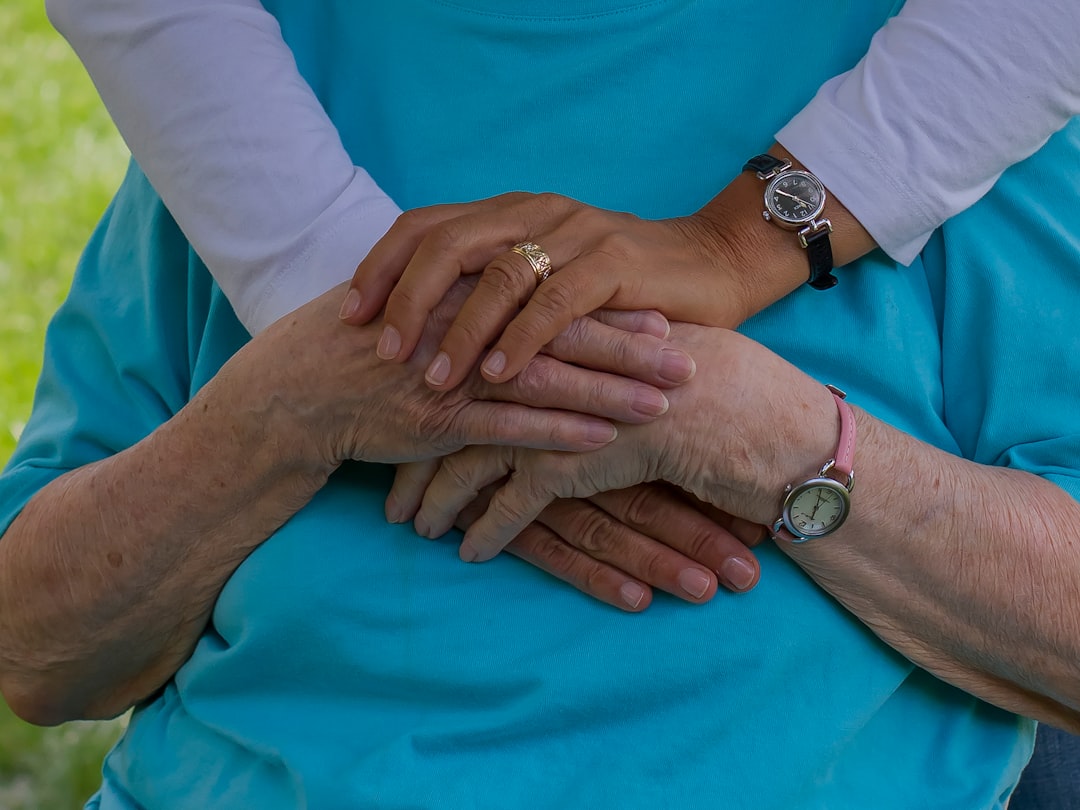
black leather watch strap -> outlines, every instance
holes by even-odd
[[[789,168],[791,165],[789,161],[783,160],[767,153],[762,153],[751,158],[744,164],[743,171],[755,171],[763,180],[767,176],[776,172]]]
[[[829,289],[837,284],[838,280],[832,273],[833,265],[833,257],[829,235],[829,229],[823,229],[805,237],[805,246],[810,269],[808,285],[817,290],[824,290]]]
[[[814,289],[819,290],[829,289],[837,284],[838,280],[832,273],[834,262],[829,235],[832,229],[831,224],[827,218],[803,220],[806,227],[794,226],[798,231],[799,244],[805,249],[809,265],[809,275],[807,283]],[[766,153],[751,157],[744,165],[743,170],[755,172],[758,178],[765,181],[774,181],[774,178],[792,167],[791,162]],[[765,219],[772,221],[768,211],[770,200],[766,199]],[[793,228],[789,225],[784,225],[780,219],[775,219],[776,223],[785,228]]]

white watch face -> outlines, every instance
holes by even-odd
[[[830,478],[818,478],[806,482],[794,488],[785,500],[782,519],[791,533],[804,537],[816,537],[831,533],[843,523],[849,513],[850,499],[848,491],[841,483]]]
[[[765,190],[765,204],[771,216],[789,225],[801,225],[810,222],[822,212],[825,202],[825,193],[823,185],[814,175],[802,171],[793,170],[783,172],[771,180]]]

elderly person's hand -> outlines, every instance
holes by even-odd
[[[221,407],[232,408],[243,403],[265,403],[265,412],[252,415],[271,423],[280,416],[291,426],[282,433],[320,452],[329,469],[349,459],[394,463],[443,455],[467,444],[512,444],[562,450],[590,450],[612,441],[617,431],[607,420],[581,414],[594,414],[628,423],[653,419],[667,410],[667,398],[657,386],[669,387],[692,376],[695,364],[685,352],[666,344],[655,334],[666,331],[666,323],[654,313],[614,314],[615,322],[636,324],[643,332],[627,332],[592,318],[579,319],[548,345],[547,354],[536,357],[527,372],[507,385],[491,385],[473,373],[467,385],[451,392],[436,392],[424,386],[419,371],[434,353],[437,339],[466,295],[469,285],[457,285],[433,315],[427,335],[407,365],[381,364],[374,352],[379,326],[357,330],[344,328],[331,314],[343,290],[335,290],[278,322],[237,354],[208,389],[220,393]],[[587,370],[582,367],[606,368],[611,374]]]
[[[468,204],[434,206],[405,213],[359,265],[341,308],[341,318],[353,325],[369,322],[385,308],[379,357],[402,361],[412,356],[429,314],[460,275],[481,274],[477,289],[461,309],[425,370],[429,386],[443,391],[460,383],[489,346],[482,368],[485,378],[499,383],[512,378],[546,344],[577,318],[602,307],[629,310],[655,309],[674,320],[732,328],[807,281],[807,258],[794,236],[761,220],[763,183],[745,171],[698,212],[684,217],[657,221],[601,209],[555,194],[510,193]],[[841,203],[830,199],[824,212],[832,221],[831,250],[837,266],[848,262],[874,248],[873,240]],[[775,154],[792,159],[780,146],[773,147]]]
[[[837,445],[836,408],[827,389],[760,345],[732,331],[678,323],[671,336],[698,358],[698,373],[692,383],[670,392],[671,411],[653,425],[623,426],[618,439],[602,450],[581,454],[545,453],[512,448],[473,447],[445,458],[420,500],[420,479],[398,482],[392,497],[419,506],[416,517],[418,530],[433,537],[444,533],[480,490],[513,474],[495,494],[485,514],[469,527],[460,553],[465,560],[485,560],[497,553],[556,498],[585,498],[647,482],[664,480],[740,519],[740,538],[760,539],[760,526],[776,518],[777,496],[789,479],[808,468],[818,468]]]
[[[884,641],[938,677],[1002,708],[1070,729],[1080,729],[1080,692],[1076,677],[1080,632],[1076,621],[1064,618],[1060,605],[1076,603],[1080,505],[1052,482],[1027,472],[973,462],[932,447],[854,408],[847,422],[830,391],[760,345],[732,331],[684,325],[673,325],[672,339],[696,354],[699,368],[694,381],[671,393],[671,408],[662,421],[624,428],[615,442],[593,453],[567,454],[506,448],[470,447],[445,459],[424,494],[397,492],[394,496],[420,503],[415,522],[433,536],[450,527],[460,509],[492,482],[501,483],[486,511],[468,529],[459,554],[466,560],[488,560],[557,498],[580,497],[645,481],[667,480],[749,524],[770,525],[779,517],[787,486],[818,477],[827,461],[851,452],[859,479],[845,523],[827,536],[803,542],[778,530],[777,546]],[[808,507],[812,515],[824,501]]]
[[[733,519],[671,487],[655,484],[599,493],[588,499],[559,499],[549,505],[507,545],[507,551],[565,581],[588,595],[626,611],[642,611],[650,605],[654,586],[692,603],[704,603],[715,595],[718,583],[735,592],[747,591],[756,584],[761,571],[749,548],[765,537],[760,527]],[[404,522],[415,517],[422,496],[441,467],[441,459],[400,465],[386,506],[390,522]],[[498,485],[490,485],[462,509],[454,525],[464,531],[485,512]],[[420,536],[433,538],[439,535],[420,518],[415,525]]]
[[[631,334],[590,318],[582,321],[535,359],[534,371],[505,386],[475,380],[449,393],[432,392],[414,367],[381,363],[373,356],[379,325],[353,330],[332,317],[341,289],[331,291],[278,322],[241,349],[188,403],[142,441],[100,461],[69,471],[38,491],[7,530],[0,545],[0,688],[22,716],[40,723],[113,716],[160,688],[188,657],[208,621],[221,588],[245,558],[309,501],[345,459],[390,462],[431,458],[473,442],[519,442],[552,449],[585,449],[609,444],[616,431],[609,421],[564,409],[588,411],[627,422],[649,420],[668,407],[661,390],[632,376],[669,386],[673,377],[691,377],[695,366],[687,354],[658,338],[667,325],[652,314],[612,316],[642,331]],[[661,586],[688,567],[688,560],[672,548],[653,549],[651,559],[662,568],[654,581],[640,554],[595,579],[595,568],[579,554],[566,553],[576,542],[586,554],[599,537],[594,518],[579,509],[547,524],[568,541],[555,547],[541,535],[522,555],[613,602],[632,571]],[[693,563],[706,580],[704,592],[686,596],[702,602],[717,587],[708,567]],[[683,511],[682,525],[698,521],[698,535],[730,540]],[[606,360],[613,375],[564,364],[559,357],[587,365]],[[647,592],[635,606],[624,595],[622,608],[646,606]],[[452,299],[436,317],[450,318]],[[633,530],[633,509],[625,513]]]

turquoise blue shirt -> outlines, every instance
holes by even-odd
[[[748,595],[721,594],[700,608],[660,596],[644,615],[628,615],[597,603],[507,555],[477,567],[458,562],[455,537],[431,544],[382,519],[389,470],[359,463],[342,470],[313,502],[251,555],[228,581],[198,648],[161,695],[136,711],[125,736],[108,758],[97,808],[532,808],[1001,808],[1031,748],[1032,725],[940,682],[886,647],[779,552],[763,547],[761,584]],[[751,3],[747,0],[404,0],[369,2],[268,2],[354,158],[405,208],[520,189],[558,191],[598,205],[657,218],[693,212],[711,197],[825,79],[854,64],[895,4],[889,0]],[[942,449],[982,462],[1029,470],[1080,494],[1080,341],[1071,310],[1080,297],[1080,231],[1074,223],[1080,192],[1080,126],[1071,126],[1028,162],[1012,169],[983,203],[945,226],[911,268],[898,267],[878,252],[840,272],[840,285],[826,294],[803,288],[744,326],[746,331],[878,416]],[[173,415],[245,340],[244,331],[139,170],[134,166],[82,258],[69,298],[50,327],[43,374],[32,417],[0,485],[0,528],[6,527],[33,492],[66,471],[126,449]]]

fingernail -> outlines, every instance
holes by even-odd
[[[439,352],[429,366],[425,375],[428,382],[433,385],[442,385],[447,379],[450,373],[451,365],[449,356],[444,352]]]
[[[678,584],[685,592],[696,598],[701,598],[706,592],[710,585],[710,579],[705,573],[698,569],[689,568],[682,570],[678,576]]]
[[[395,358],[401,350],[401,340],[400,335],[396,329],[389,325],[385,325],[378,343],[376,353],[379,358],[385,360],[390,360]]]
[[[388,521],[393,524],[401,524],[404,520],[400,504],[395,495],[391,494],[387,498],[385,504],[385,514]]]
[[[621,597],[625,604],[634,609],[638,608],[645,596],[645,591],[639,584],[632,582],[627,582],[622,585],[619,590]]]
[[[614,425],[603,423],[590,423],[586,430],[585,440],[593,444],[604,445],[609,443],[617,438],[618,432]]]
[[[731,557],[724,562],[721,568],[721,575],[738,591],[744,591],[750,588],[754,583],[756,576],[755,568],[749,562],[737,557]]]
[[[359,311],[362,300],[360,294],[354,289],[350,288],[343,302],[339,315],[340,319],[346,319],[351,317]]]
[[[696,371],[696,364],[690,356],[681,350],[665,348],[661,350],[661,361],[659,374],[664,380],[674,383],[683,383],[690,379]]]
[[[475,562],[479,556],[475,549],[469,544],[467,542],[463,542],[459,548],[459,558],[463,561],[469,563]]]
[[[654,417],[665,413],[669,407],[668,399],[660,392],[651,388],[641,388],[634,392],[631,407],[635,412],[645,416]]]
[[[429,523],[422,517],[418,515],[414,520],[413,525],[415,532],[420,536],[431,540],[431,528]]]
[[[506,355],[501,351],[494,351],[485,360],[482,367],[483,373],[489,376],[497,376],[501,374],[506,367]]]

